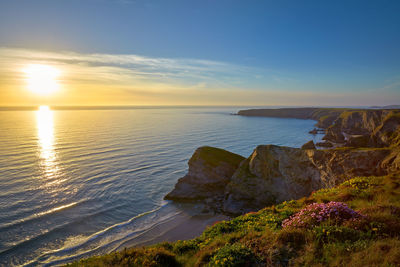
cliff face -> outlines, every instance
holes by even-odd
[[[357,150],[353,149],[308,150],[267,145],[257,147],[249,158],[242,162],[239,168],[233,175],[230,182],[226,187],[224,205],[224,212],[232,214],[239,214],[259,209],[268,205],[303,197],[318,189],[331,187],[337,185],[351,177],[360,176],[380,175],[388,173],[381,165],[384,159],[392,152],[388,149]]]
[[[223,198],[224,194],[225,188],[233,174],[236,170],[244,157],[227,151],[226,150],[210,147],[199,147],[188,162],[189,168],[187,175],[179,179],[175,187],[169,194],[164,197],[168,200],[185,201],[190,201],[201,200],[209,198],[215,202]]]
[[[255,116],[286,117],[318,120],[317,125],[326,129],[325,139],[329,145],[341,143],[345,147],[320,150],[315,148],[313,143],[308,143],[300,149],[270,145],[262,145],[257,147],[249,158],[245,159],[240,156],[221,149],[207,147],[199,148],[189,161],[189,171],[187,175],[179,180],[172,192],[167,195],[166,199],[182,201],[205,200],[214,208],[225,213],[235,215],[260,209],[268,205],[303,197],[318,189],[333,187],[352,177],[361,176],[382,175],[400,171],[400,110],[372,110],[326,109],[306,108],[304,109],[254,110],[240,111],[238,115]]]
[[[323,139],[343,146],[360,147],[386,147],[400,144],[400,110],[386,109],[377,110],[375,109],[349,109],[327,108],[284,108],[282,109],[262,109],[242,110],[238,112],[238,115],[247,116],[277,117],[286,118],[311,119],[318,121],[315,126],[326,129],[326,134]]]
[[[164,199],[179,201],[205,201],[212,209],[226,213],[236,215],[260,209],[268,205],[299,198],[310,195],[315,190],[332,187],[337,185],[351,177],[360,176],[382,175],[400,168],[400,154],[388,149],[330,149],[326,150],[302,149],[269,145],[261,145],[256,148],[250,157],[246,159],[240,156],[221,149],[206,147],[202,147],[196,150],[189,162],[189,169],[188,174],[179,180],[172,192],[167,195]]]
[[[390,146],[398,144],[400,132],[400,111],[384,110],[374,110],[352,111],[343,111],[338,118],[333,123],[333,124],[326,129],[326,135],[323,139],[338,143],[345,143],[346,146],[380,147]]]
[[[244,161],[232,177],[231,182],[226,186],[224,205],[224,212],[232,214],[238,214],[259,209],[269,204],[304,196],[321,187],[321,181],[319,171],[310,160],[305,150],[271,145],[265,146],[258,146],[249,158]]]

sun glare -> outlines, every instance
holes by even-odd
[[[58,78],[61,72],[56,68],[48,65],[36,64],[31,64],[23,70],[26,75],[27,88],[31,91],[38,94],[45,95],[52,93],[58,90],[60,86],[59,85]]]
[[[36,111],[37,126],[38,142],[41,162],[44,169],[45,173],[48,178],[52,178],[56,174],[57,170],[56,161],[56,152],[54,146],[55,139],[54,134],[54,124],[53,111],[47,106],[40,106],[38,111]]]

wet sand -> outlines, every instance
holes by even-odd
[[[167,241],[171,242],[179,240],[185,240],[195,238],[201,235],[204,230],[208,227],[219,221],[231,219],[227,216],[219,214],[204,214],[192,215],[185,213],[176,216],[170,219],[153,226],[145,232],[121,244],[116,250],[121,250],[125,248],[145,246]]]

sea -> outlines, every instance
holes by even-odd
[[[180,216],[193,216],[201,210],[194,204],[178,204],[163,200],[164,196],[171,191],[179,178],[185,175],[188,169],[187,162],[197,147],[214,146],[248,157],[257,145],[264,144],[298,147],[310,140],[319,141],[322,137],[309,134],[316,122],[312,120],[254,117],[246,117],[234,115],[238,110],[252,107],[133,107],[121,109],[103,108],[56,110],[45,106],[32,110],[0,110],[0,266],[49,266],[67,263],[81,258],[122,249],[132,241],[147,232],[168,231],[159,226]]]

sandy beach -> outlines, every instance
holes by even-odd
[[[167,220],[161,222],[155,225],[144,232],[121,244],[116,250],[121,250],[127,247],[137,247],[159,243],[159,242],[183,240],[191,239],[201,235],[204,230],[215,223],[224,220],[229,220],[229,217],[221,214],[201,214],[193,215],[186,213],[182,213]]]

